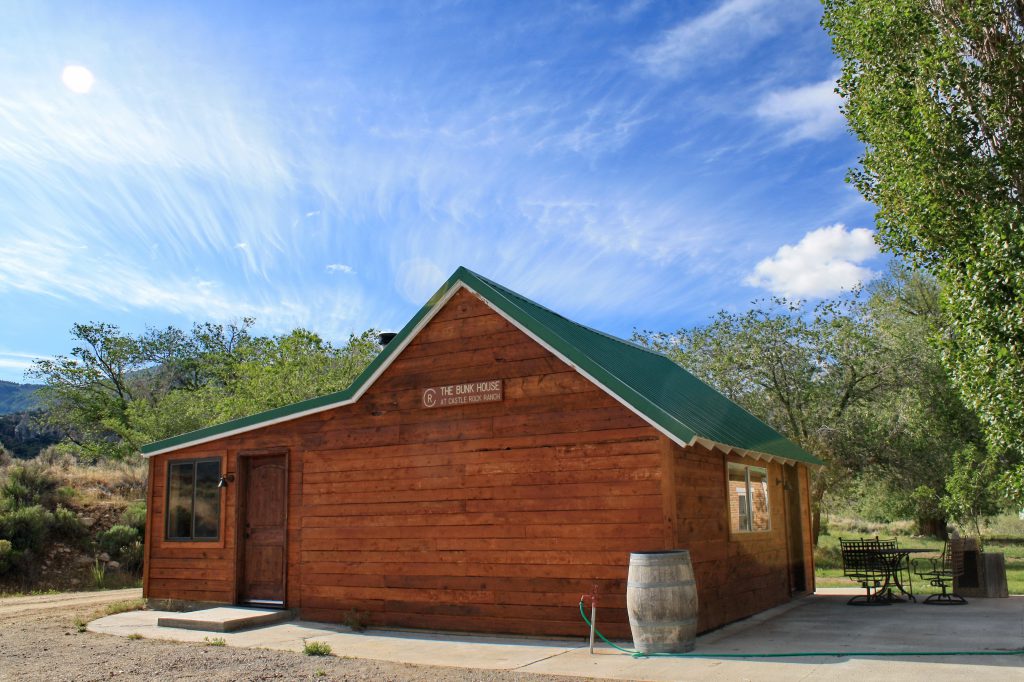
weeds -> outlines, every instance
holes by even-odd
[[[361,632],[367,629],[367,613],[355,609],[351,609],[344,614],[342,620],[343,624],[355,632]]]
[[[73,622],[75,626],[78,633],[85,633],[87,630],[87,621],[80,616],[76,616]]]
[[[104,610],[107,615],[113,615],[126,612],[141,610],[145,609],[146,601],[143,597],[138,599],[117,601],[107,605]]]
[[[143,639],[143,635],[136,633],[132,633],[127,636],[127,639],[132,640],[139,640]]]
[[[306,642],[303,648],[303,653],[308,656],[325,656],[330,655],[332,649],[326,642],[311,641],[310,642]]]
[[[215,637],[211,638],[207,637],[204,637],[204,643],[206,646],[221,647],[226,646],[226,640],[222,637]]]
[[[103,589],[104,587],[106,576],[106,569],[105,565],[101,563],[98,557],[97,557],[91,569],[91,573],[95,587],[98,589]]]

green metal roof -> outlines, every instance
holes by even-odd
[[[700,439],[706,444],[735,449],[744,454],[764,455],[812,464],[822,462],[661,354],[576,323],[461,266],[351,385],[344,390],[145,445],[142,454],[150,455],[287,420],[356,400],[415,335],[422,323],[460,283],[474,291],[514,323],[585,374],[612,395],[678,442],[687,444]]]

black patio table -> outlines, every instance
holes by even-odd
[[[889,601],[906,601],[894,593],[894,588],[904,595],[908,599],[916,603],[916,599],[912,592],[912,584],[909,592],[902,583],[900,577],[900,566],[904,561],[908,562],[908,576],[909,574],[909,555],[920,553],[934,553],[935,550],[924,548],[879,548],[871,550],[879,557],[879,562],[885,569],[885,580],[883,586],[874,594]]]

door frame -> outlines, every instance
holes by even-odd
[[[234,603],[239,605],[251,603],[243,601],[245,558],[245,543],[244,530],[247,499],[247,484],[251,459],[268,456],[283,456],[285,469],[284,492],[285,507],[284,512],[284,531],[283,592],[280,608],[287,608],[288,582],[288,571],[290,487],[289,475],[290,471],[290,449],[282,446],[241,451],[236,454],[237,479],[234,484],[236,488],[234,511],[235,560],[234,591]]]
[[[808,592],[809,578],[807,574],[806,548],[804,542],[805,520],[801,511],[802,490],[800,472],[797,465],[782,464],[782,474],[781,479],[785,526],[787,575],[791,594],[804,594]],[[798,570],[802,577],[802,589],[796,589],[794,585]],[[794,534],[794,525],[799,525],[799,533]],[[793,556],[798,552],[799,556]]]

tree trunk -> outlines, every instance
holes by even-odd
[[[935,537],[943,540],[948,539],[947,526],[947,519],[934,517],[919,517],[917,520],[918,534],[926,536]]]
[[[818,542],[821,529],[821,509],[819,504],[814,504],[812,512],[812,530],[813,545],[816,549],[818,546]]]

